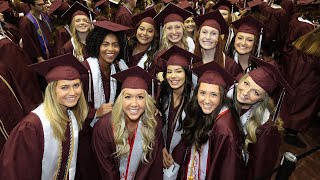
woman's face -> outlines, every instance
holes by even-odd
[[[238,32],[235,38],[234,46],[236,50],[239,54],[247,54],[252,52],[254,47],[254,44],[255,36],[252,34],[242,32]]]
[[[146,108],[146,94],[144,89],[132,89],[126,88],[128,89],[124,89],[123,98],[123,103],[122,105],[123,111],[125,115],[125,119],[128,121],[138,121],[144,112]]]
[[[100,44],[99,60],[105,61],[106,62],[110,64],[115,60],[118,55],[120,51],[120,47],[117,36],[115,34],[111,33],[110,33],[106,35],[101,45]]]
[[[237,101],[246,106],[250,106],[262,100],[265,95],[265,90],[255,83],[249,75],[247,78],[246,78],[238,84],[237,89]]]
[[[177,65],[168,65],[167,68],[166,78],[170,86],[173,90],[179,90],[184,88],[185,80],[186,82],[186,75],[185,71],[181,66]]]
[[[58,103],[60,104],[63,109],[65,109],[73,107],[76,105],[80,97],[82,92],[82,88],[80,79],[77,79],[73,80],[58,80],[57,85],[55,90]]]
[[[202,48],[206,50],[209,50],[215,48],[218,42],[219,36],[219,31],[215,28],[208,26],[204,26],[200,29],[199,36],[199,43]]]
[[[231,13],[227,10],[219,10],[220,13],[223,17],[226,22],[228,22],[230,14]]]
[[[79,32],[83,33],[88,32],[90,28],[89,19],[87,16],[83,15],[76,15],[74,18],[74,23],[76,31]]]
[[[191,32],[190,33],[194,31],[195,29],[195,23],[193,19],[193,17],[188,17],[184,22],[184,27],[186,28],[187,32]]]
[[[136,37],[139,43],[143,45],[150,44],[154,38],[155,34],[155,30],[153,25],[145,22],[142,22],[138,28],[136,33]]]
[[[173,21],[175,22],[169,22],[165,24],[165,28],[164,30],[167,36],[168,40],[172,42],[173,44],[177,44],[178,43],[182,40],[183,36],[183,25],[182,23],[178,21]]]
[[[221,94],[220,93],[219,86],[217,85],[205,83],[201,82],[199,87],[197,97],[198,103],[202,110],[204,114],[211,114],[221,102],[220,101],[221,97],[220,99]]]

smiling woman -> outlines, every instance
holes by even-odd
[[[86,69],[74,56],[67,54],[39,63],[31,65],[30,68],[36,71],[45,78],[48,83],[45,91],[44,102],[31,112],[15,127],[5,145],[0,158],[0,165],[1,169],[0,174],[0,179],[50,179],[54,177],[58,179],[62,179],[66,177],[73,180],[75,178],[77,163],[80,159],[77,158],[79,149],[78,145],[81,140],[79,137],[79,132],[87,127],[84,124],[88,111],[79,76],[87,73]],[[33,166],[24,163],[26,162],[32,162]]]
[[[157,180],[163,180],[162,175],[162,154],[163,142],[161,130],[162,125],[160,116],[155,115],[156,111],[155,103],[151,96],[147,93],[148,87],[152,81],[153,77],[144,70],[137,66],[113,75],[113,77],[122,83],[121,92],[114,105],[113,111],[103,116],[95,126],[93,132],[93,149],[97,157],[99,164],[99,168],[102,179],[137,179],[146,180],[151,178]]]

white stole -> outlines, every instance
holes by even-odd
[[[145,52],[143,56],[138,63],[137,66],[142,67],[140,68],[145,69],[145,63],[148,58],[147,53],[150,49],[151,51],[151,47],[149,47],[149,49]]]
[[[195,48],[195,44],[192,38],[191,37],[187,37],[186,42],[187,40],[188,46],[189,49],[187,50],[192,53],[194,53]]]
[[[143,143],[142,135],[141,130],[141,125],[142,123],[143,122],[139,121],[135,136],[133,147],[130,151],[128,155],[120,157],[120,164],[119,168],[120,174],[120,179],[123,180],[134,180],[135,176],[141,160],[142,159],[143,149],[142,147]]]
[[[42,180],[55,179],[57,175],[59,169],[58,162],[59,164],[59,159],[62,155],[60,151],[61,147],[61,142],[60,142],[55,138],[54,137],[50,122],[45,116],[43,106],[43,104],[40,104],[35,110],[31,111],[36,114],[39,118],[42,124],[44,136],[44,149],[42,161],[42,171],[41,178]],[[69,180],[73,180],[75,178],[76,166],[78,146],[78,139],[79,129],[77,121],[72,111],[68,109],[68,113],[70,116],[72,125],[73,135],[73,145],[74,149],[70,149],[70,152],[72,152],[71,157],[72,155],[70,166],[68,172],[69,170]]]
[[[249,120],[252,115],[251,113],[253,109],[254,109],[256,105],[252,105],[248,111],[242,115],[241,114],[240,120],[243,130],[244,134],[247,135],[246,124],[248,120]],[[266,108],[265,108],[262,118],[261,125],[262,125],[268,121],[270,116],[270,113],[268,109]]]
[[[74,40],[72,36],[71,41],[73,48],[73,54],[80,62],[84,61],[84,57],[82,56],[77,56],[75,49],[76,49],[74,42]]]

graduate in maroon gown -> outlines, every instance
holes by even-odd
[[[0,62],[3,63],[10,72],[15,78],[17,83],[27,96],[26,97],[29,102],[29,110],[32,110],[42,102],[42,96],[39,84],[35,73],[27,69],[28,65],[32,64],[32,63],[28,56],[23,49],[10,40],[7,36],[0,33],[0,47],[1,51],[0,56]]]
[[[135,15],[132,20],[136,25],[135,32],[134,36],[129,39],[128,46],[128,56],[127,63],[128,67],[139,66],[144,69],[148,70],[153,62],[153,57],[159,47],[159,35],[158,28],[153,18],[156,14],[156,12],[153,8],[142,13]]]
[[[132,20],[133,16],[133,11],[136,6],[136,1],[138,0],[123,0],[123,3],[119,8],[116,14],[114,22],[118,24],[119,24],[132,28],[136,27],[135,26]]]
[[[257,64],[258,68],[251,71],[243,76],[235,87],[231,87],[228,93],[228,97],[233,98],[236,107],[240,115],[240,119],[242,130],[246,136],[245,137],[245,144],[243,154],[243,156],[247,166],[246,175],[247,173],[246,179],[251,180],[263,177],[267,173],[273,170],[274,167],[278,158],[279,150],[281,142],[281,137],[278,129],[282,130],[283,123],[278,116],[280,110],[280,106],[283,99],[284,91],[283,89],[276,107],[271,97],[279,88],[284,88],[288,94],[295,94],[276,66],[275,62],[266,62],[257,58],[251,57],[251,61]],[[269,177],[264,179],[271,179]]]
[[[0,179],[8,179],[12,180],[25,179],[68,179],[73,180],[76,172],[76,168],[79,137],[79,131],[83,128],[83,124],[86,119],[88,110],[83,92],[80,78],[80,74],[87,73],[86,68],[81,65],[76,58],[69,54],[68,55],[60,56],[47,61],[35,64],[29,67],[46,78],[48,85],[46,88],[44,102],[26,116],[14,129],[10,135],[0,155]]]
[[[159,180],[163,180],[162,171],[162,160],[163,139],[161,131],[162,125],[160,117],[156,115],[156,109],[154,99],[147,93],[148,87],[152,81],[153,77],[144,70],[137,66],[113,75],[118,81],[122,82],[121,92],[114,105],[112,112],[107,114],[100,119],[94,127],[93,135],[92,139],[93,143],[93,149],[99,163],[100,174],[102,179],[141,180],[147,180],[152,179]]]
[[[215,12],[210,12],[201,16],[194,18],[194,20],[197,25],[199,30],[196,34],[196,43],[195,54],[196,54],[202,57],[202,63],[200,64],[205,64],[209,62],[214,61],[218,63],[222,67],[226,69],[231,75],[236,76],[243,71],[234,60],[227,56],[223,52],[223,45],[221,35],[226,35],[228,32],[228,26],[224,19],[219,11],[213,11]]]
[[[242,137],[237,124],[239,118],[236,111],[231,107],[231,103],[226,97],[226,87],[232,85],[236,79],[215,62],[212,62],[199,66],[193,69],[199,78],[198,83],[193,96],[189,103],[187,111],[186,118],[183,123],[184,132],[182,136],[184,141],[188,147],[182,168],[182,180],[189,180],[195,179],[197,180],[226,179],[230,180],[234,179],[244,179],[242,174],[243,170],[243,163],[241,153],[241,147]]]
[[[187,32],[184,28],[184,20],[191,16],[192,13],[173,4],[169,3],[164,9],[157,14],[154,18],[158,26],[162,27],[161,31],[164,33],[161,36],[161,42],[159,50],[154,57],[154,65],[151,66],[149,70],[150,73],[155,76],[162,82],[162,73],[158,74],[159,72],[163,72],[166,68],[166,62],[159,57],[167,50],[174,45],[178,46],[192,53],[194,52],[194,43],[193,39],[187,36]]]
[[[68,25],[67,24],[67,19],[61,17],[65,11],[67,11],[69,7],[69,4],[66,2],[61,1],[63,0],[56,0],[51,4],[49,13],[48,14],[51,18],[53,21],[53,31],[52,33],[55,45],[55,50],[56,50],[55,54],[58,55],[61,49],[71,38],[71,33]]]
[[[20,21],[20,27],[19,25],[20,33],[22,38],[23,48],[26,52],[33,63],[41,62],[48,58],[53,57],[54,49],[52,36],[51,31],[52,29],[50,20],[47,15],[43,14],[43,10],[44,2],[43,0],[31,0],[29,4],[31,8],[30,12],[23,17]]]
[[[241,68],[242,68],[243,72],[249,72],[251,67],[250,56],[260,57],[261,55],[261,44],[258,42],[262,42],[263,34],[261,34],[261,29],[263,33],[266,32],[270,31],[270,28],[252,16],[248,15],[232,23],[233,25],[237,30],[237,32],[234,38],[234,42],[229,49],[229,54]]]
[[[164,80],[161,84],[161,90],[158,105],[159,111],[161,112],[164,126],[162,130],[164,138],[164,142],[165,148],[163,149],[164,167],[164,177],[167,179],[175,179],[180,171],[180,167],[182,163],[184,155],[185,147],[183,143],[181,143],[181,135],[183,131],[182,127],[182,123],[186,116],[186,108],[192,95],[193,85],[192,79],[191,62],[200,62],[201,58],[177,46],[173,46],[165,52],[165,53],[160,57],[166,61],[166,69],[163,75]]]
[[[81,62],[85,60],[87,57],[85,47],[86,49],[86,39],[88,35],[92,28],[91,22],[94,15],[94,12],[93,12],[83,5],[78,2],[75,2],[62,16],[61,18],[65,18],[70,21],[71,21],[70,28],[71,35],[71,39],[65,43],[60,51],[60,54],[71,53]]]
[[[286,96],[286,101],[284,101],[282,115],[284,122],[284,126],[286,129],[286,135],[284,139],[286,143],[302,148],[306,148],[306,144],[296,135],[308,127],[311,121],[312,116],[319,107],[317,104],[320,98],[319,91],[320,86],[319,81],[320,76],[318,67],[319,58],[305,53],[295,48],[292,44],[295,41],[300,37],[310,32],[315,29],[315,24],[312,22],[320,19],[311,15],[310,11],[319,12],[317,6],[313,4],[313,8],[307,10],[303,13],[300,13],[296,16],[292,16],[293,18],[290,23],[286,44],[283,50],[283,56],[281,60],[283,65],[283,73],[288,82],[295,92],[297,96],[292,96],[290,95]],[[302,12],[305,7],[301,6]]]
[[[0,152],[14,127],[19,123],[21,119],[29,113],[30,107],[28,100],[25,95],[12,73],[8,70],[4,64],[0,63],[0,100],[2,105],[0,109]]]

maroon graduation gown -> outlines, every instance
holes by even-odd
[[[102,179],[109,179],[115,180],[120,179],[119,164],[119,159],[115,158],[113,153],[116,152],[116,147],[113,136],[113,131],[111,121],[111,113],[109,113],[104,116],[95,124],[93,132],[93,149],[95,153],[97,159],[99,163],[99,167],[100,173]],[[162,126],[160,117],[157,117],[158,124],[156,128],[156,136],[155,143],[153,147],[152,157],[149,161],[149,163],[140,163],[135,176],[135,180],[163,180],[163,171],[162,173],[163,163],[162,153],[163,145],[163,139],[161,131]]]
[[[32,22],[25,16],[20,21],[20,34],[22,38],[23,46],[23,48],[28,55],[30,59],[31,59],[33,63],[38,62],[37,57],[43,57],[43,59],[47,59],[46,55],[43,54],[41,48],[40,43],[38,39],[37,32]],[[48,48],[49,51],[52,58],[54,52],[53,39],[52,35],[50,30],[44,21],[38,20],[39,23],[43,33],[49,43]]]
[[[0,79],[0,103],[1,101],[0,110],[0,121],[3,123],[0,125],[0,129],[1,129],[6,132],[7,135],[11,135],[10,134],[13,129],[20,121],[24,116],[28,114],[29,110],[29,103],[28,103],[24,93],[21,89],[11,72],[1,63],[0,64],[0,74],[4,80]],[[6,141],[7,136],[6,138],[1,132],[0,135],[0,153]],[[12,91],[9,89],[12,88]]]
[[[279,150],[281,142],[281,137],[276,125],[272,121],[270,118],[267,122],[262,125],[256,130],[257,134],[257,142],[248,146],[249,158],[247,165],[247,173],[248,175],[246,179],[249,180],[254,180],[255,178],[259,178],[263,176],[267,173],[273,170],[274,167],[278,158]]]
[[[63,46],[59,51],[58,49],[58,52],[60,55],[70,53],[72,54],[74,49],[73,45],[72,44],[71,39],[69,39]],[[85,47],[83,50],[84,61],[86,58],[88,58],[85,51]]]
[[[29,99],[30,104],[28,105],[30,106],[28,110],[32,110],[38,105],[42,102],[42,96],[39,84],[35,72],[27,69],[27,66],[32,63],[27,55],[24,50],[8,39],[4,38],[5,39],[0,40],[0,47],[1,51],[0,56],[0,62],[3,63],[10,72],[14,77],[16,79],[17,83],[27,96],[25,98]]]
[[[224,114],[219,117],[214,123],[209,136],[209,145],[206,180],[217,180],[221,179],[226,180],[239,180],[244,179],[243,173],[244,165],[242,158],[240,146],[241,142],[241,136],[239,130],[233,117],[231,113],[228,109]],[[187,179],[187,168],[190,158],[191,151],[191,147],[189,147],[186,153],[186,157],[187,157],[184,161],[182,168],[182,178],[183,180]]]
[[[27,179],[41,179],[42,163],[43,154],[44,150],[44,138],[42,125],[40,119],[35,113],[31,113],[23,119],[13,130],[2,151],[0,157],[0,179],[16,180]]]
[[[54,37],[55,47],[56,53],[54,54],[58,55],[61,53],[59,52],[67,42],[71,39],[71,35],[69,33],[65,28],[65,27],[62,26],[57,29],[56,30],[54,33],[55,36]],[[72,51],[71,52],[72,54]]]
[[[129,68],[134,67],[132,66],[137,66],[139,62],[144,55],[147,51],[142,51],[144,52],[141,52],[135,55],[131,55],[129,58],[129,62],[127,64]]]
[[[5,25],[3,27],[4,30],[6,35],[16,44],[19,45],[19,42],[21,38],[20,32],[18,28],[12,24],[5,22]]]
[[[319,88],[320,90],[320,77],[319,68],[320,70],[319,58],[306,54],[294,48],[291,43],[293,42],[301,36],[313,30],[314,29],[313,25],[303,22],[301,22],[295,17],[290,24],[288,36],[285,48],[284,46],[282,61],[283,65],[283,73],[286,79],[296,94],[295,96],[291,96],[290,94],[286,94],[282,107],[281,112],[281,116],[284,121],[284,127],[299,131],[300,131],[306,128],[310,122],[312,114],[317,110],[317,104],[319,101],[320,93]]]
[[[135,27],[132,20],[133,15],[128,9],[123,6],[120,6],[116,14],[115,19],[115,23],[117,23],[128,27],[133,28]]]

